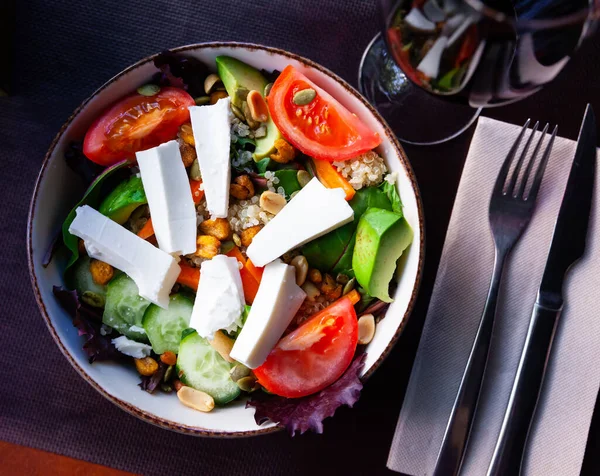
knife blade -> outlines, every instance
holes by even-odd
[[[596,122],[592,107],[588,104],[581,127],[576,151],[556,223],[544,272],[532,314],[528,331],[496,446],[487,472],[488,476],[520,475],[527,440],[543,381],[556,329],[563,307],[562,289],[565,277],[571,267],[582,257],[585,252],[590,213],[592,205],[596,164]]]

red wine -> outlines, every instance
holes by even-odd
[[[386,40],[391,54],[406,76],[414,83],[431,93],[475,107],[491,107],[519,100],[535,92],[552,80],[564,67],[583,39],[589,24],[581,13],[590,6],[590,0],[487,0],[483,2],[472,0],[401,0],[389,3],[386,31]],[[555,21],[562,21],[558,27]]]

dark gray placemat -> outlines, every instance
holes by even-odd
[[[0,439],[144,474],[306,474],[329,468],[333,474],[386,474],[385,462],[400,402],[396,386],[375,375],[354,410],[343,409],[325,424],[325,435],[307,435],[293,439],[282,433],[252,439],[230,440],[199,439],[162,430],[133,418],[104,399],[79,377],[56,348],[40,316],[30,287],[25,250],[26,219],[32,189],[41,161],[55,133],[77,105],[106,80],[140,58],[166,48],[196,42],[218,40],[250,41],[284,48],[320,62],[354,84],[362,51],[378,28],[375,2],[319,0],[220,2],[170,1],[33,1],[17,3],[13,97],[0,100],[0,390]]]

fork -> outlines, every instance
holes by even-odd
[[[454,476],[459,473],[473,421],[484,376],[492,335],[500,285],[506,260],[512,249],[523,233],[532,217],[537,196],[557,132],[556,126],[541,158],[536,167],[536,157],[540,151],[549,126],[544,127],[533,153],[524,171],[520,183],[519,177],[535,134],[539,126],[539,121],[535,124],[517,161],[514,163],[520,145],[530,124],[528,119],[511,148],[501,168],[492,193],[489,208],[489,220],[495,246],[494,268],[486,302],[477,332],[447,425],[433,474],[435,476]],[[527,186],[532,176],[531,184],[528,192]]]

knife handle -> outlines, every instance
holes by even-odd
[[[558,321],[561,313],[561,309],[550,309],[537,303],[534,307],[527,335],[518,368],[501,429],[487,474],[489,476],[519,475],[529,431],[540,393]]]

